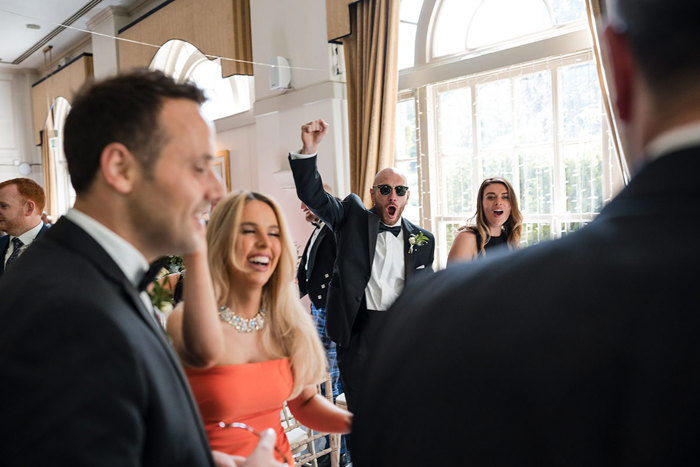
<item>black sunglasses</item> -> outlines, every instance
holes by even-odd
[[[393,188],[395,191],[397,196],[401,197],[406,195],[410,187],[400,185],[393,187],[389,185],[385,184],[373,186],[373,188],[378,188],[380,193],[385,196],[390,194]]]

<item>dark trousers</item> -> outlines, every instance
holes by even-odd
[[[365,378],[364,372],[371,357],[371,348],[378,338],[379,331],[387,313],[386,311],[367,310],[363,300],[353,325],[350,342],[347,346],[337,346],[337,358],[343,390],[345,394],[348,410],[354,413],[361,401],[359,400],[363,382]]]

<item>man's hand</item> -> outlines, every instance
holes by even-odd
[[[235,462],[234,466],[243,467],[283,467],[286,465],[276,461],[274,458],[274,448],[276,440],[276,435],[275,431],[271,429],[267,429],[261,433],[260,439],[257,446],[248,458],[244,458],[239,456],[231,456]],[[229,467],[228,464],[217,464],[217,467]],[[214,459],[218,462],[218,459]]]
[[[299,153],[302,154],[313,154],[317,153],[318,146],[324,137],[329,125],[324,120],[320,119],[305,124],[301,128],[301,137],[303,145]]]

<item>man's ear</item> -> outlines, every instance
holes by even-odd
[[[36,206],[35,202],[31,200],[27,199],[25,202],[24,211],[25,209],[25,216],[30,216],[34,213]]]
[[[625,35],[615,31],[613,27],[608,26],[604,32],[610,60],[614,89],[610,89],[613,93],[615,105],[619,116],[622,121],[628,122],[632,116],[633,97],[635,82],[635,65],[627,39]]]
[[[103,150],[100,157],[100,172],[108,185],[117,192],[123,194],[127,194],[131,192],[137,179],[140,175],[141,168],[139,163],[131,152],[121,143],[114,142],[107,145]]]

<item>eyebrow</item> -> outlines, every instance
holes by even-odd
[[[242,228],[244,226],[258,227],[258,224],[253,222],[242,222],[241,224]],[[270,228],[274,228],[278,229],[280,228],[278,224],[274,224],[267,227]]]

